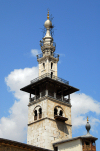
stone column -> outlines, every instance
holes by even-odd
[[[29,102],[31,102],[31,92],[29,95]]]
[[[42,97],[42,93],[41,90],[42,84],[40,87],[39,85],[39,89],[40,99]]]
[[[35,101],[36,99],[36,88],[35,90]]]
[[[54,85],[54,97],[56,100],[56,85]]]
[[[69,103],[71,103],[70,100],[70,93],[68,96]]]
[[[61,99],[63,102],[63,87],[62,90],[61,95]]]
[[[48,82],[46,82],[46,96],[48,96]]]

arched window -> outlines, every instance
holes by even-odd
[[[64,111],[60,110],[59,115],[62,116],[63,116],[63,112]]]
[[[54,111],[54,118],[56,118],[56,114],[58,116],[60,116],[64,117],[65,115],[62,107],[58,106],[55,106]]]
[[[53,76],[53,72],[51,72],[51,79]]]
[[[51,70],[53,67],[53,63],[51,61]]]
[[[45,70],[45,63],[43,63],[43,67]]]
[[[34,113],[34,120],[37,120],[37,110],[35,110]]]
[[[42,118],[42,108],[39,108],[39,119]]]
[[[57,115],[57,109],[55,107],[54,112],[54,116]]]

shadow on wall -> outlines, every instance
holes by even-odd
[[[67,135],[69,135],[68,128],[67,129],[67,124],[63,122],[57,121],[56,119],[56,124],[59,130],[59,131],[63,132]]]

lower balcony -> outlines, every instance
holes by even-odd
[[[31,98],[32,97],[29,98],[30,102],[36,101],[37,100],[45,96],[47,96],[53,98],[62,102],[70,104],[70,99],[66,98],[65,97],[60,95],[56,95],[55,93],[48,91],[48,93],[45,92],[47,91],[43,91],[39,94],[41,95],[35,95],[35,96]]]
[[[96,146],[90,145],[92,146],[88,145],[84,146],[83,144],[83,151],[96,151]]]

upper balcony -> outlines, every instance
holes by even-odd
[[[58,58],[59,60],[59,54],[53,53],[51,53],[51,56],[55,57],[53,58]],[[43,53],[37,55],[37,59],[39,59],[43,57]],[[46,54],[45,56],[47,56]]]
[[[43,74],[43,75],[36,78],[32,80],[31,79],[31,83],[34,83],[44,78],[48,77],[53,79],[54,80],[58,81],[65,84],[69,85],[69,81],[63,79],[53,75],[52,76],[51,78],[51,74],[49,73],[45,73],[47,74]]]
[[[40,41],[41,50],[44,51],[45,49],[49,49],[53,51],[54,52],[56,48],[56,43],[51,40],[51,41],[46,42],[42,41]]]
[[[40,40],[40,45],[41,47],[45,46],[49,47],[47,46],[52,46],[56,48],[56,43],[51,41],[50,44],[45,44],[44,41]]]

